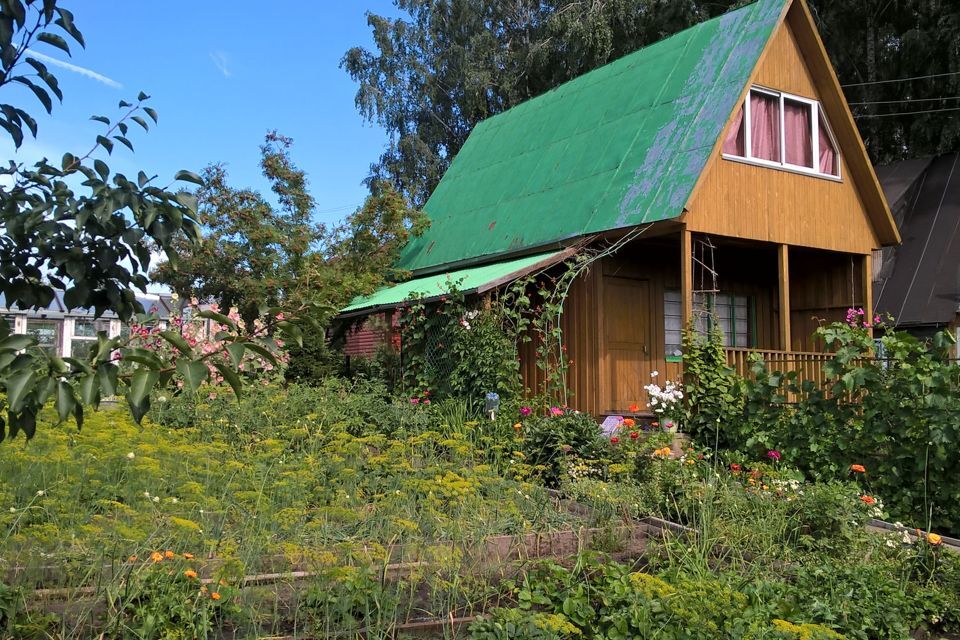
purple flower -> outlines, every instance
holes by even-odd
[[[767,457],[773,461],[779,461],[781,458],[781,454],[779,451],[775,450],[771,450],[767,452]]]
[[[519,414],[524,417],[528,416],[532,413],[532,409],[528,406],[524,406],[519,409]]]

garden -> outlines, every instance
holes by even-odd
[[[828,419],[852,400],[813,392],[773,415],[790,376],[773,384],[757,362],[757,379],[744,382],[711,361],[712,341],[690,335],[686,349],[696,383],[650,388],[661,405],[692,433],[692,441],[680,438],[659,423],[625,419],[612,429],[542,397],[527,400],[505,388],[494,413],[453,393],[418,386],[415,393],[392,392],[374,366],[352,379],[331,375],[311,385],[266,378],[239,401],[222,386],[203,386],[196,393],[156,392],[149,416],[137,426],[123,407],[103,407],[78,430],[47,411],[33,440],[2,447],[0,501],[0,629],[5,638],[367,637],[562,638],[950,638],[960,631],[960,557],[945,536],[932,533],[924,512],[949,526],[950,507],[940,502],[949,479],[928,484],[927,511],[912,512],[913,500],[891,489],[889,450],[914,446],[907,435],[893,434],[869,450],[858,441],[874,408],[874,391],[844,418],[860,428],[839,431],[819,458],[799,446],[808,405]],[[838,367],[874,367],[854,356],[863,327],[836,327]],[[472,330],[498,324],[478,313],[450,336],[458,358],[471,362]],[[924,388],[935,392],[936,355],[913,343],[901,346],[903,360],[928,367]],[[507,378],[483,348],[475,362],[476,386]],[[878,369],[885,385],[903,364],[891,360]],[[909,389],[898,389],[903,420],[919,420],[904,400]],[[922,407],[931,434],[941,414]],[[888,530],[870,526],[876,519],[897,520]]]

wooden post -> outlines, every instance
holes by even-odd
[[[778,273],[779,295],[779,317],[780,347],[782,351],[788,352],[792,350],[790,291],[789,246],[781,243],[778,247]]]
[[[693,314],[693,263],[692,232],[685,228],[681,232],[680,254],[681,268],[681,300],[682,324],[684,331],[688,328],[691,322]]]
[[[864,321],[870,323],[868,331],[869,335],[873,338],[873,310],[872,299],[873,295],[872,286],[872,254],[864,254],[862,263],[863,299]]]

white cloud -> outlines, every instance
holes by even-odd
[[[209,55],[214,64],[221,73],[227,78],[232,77],[232,73],[229,67],[230,59],[227,53],[221,50],[210,51]]]
[[[66,69],[92,79],[115,89],[122,89],[123,85],[112,79],[90,69],[69,63],[35,51],[31,49],[27,49],[30,55],[43,62]]]

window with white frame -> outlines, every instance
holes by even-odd
[[[742,295],[726,294],[708,294],[700,293],[693,296],[694,312],[696,332],[704,335],[714,326],[720,328],[724,346],[747,348],[753,346],[754,338],[753,317],[750,298]],[[672,356],[681,354],[683,322],[681,294],[679,290],[665,290],[664,295],[665,356]]]
[[[70,342],[71,357],[87,361],[91,359],[96,349],[98,343],[97,338],[99,332],[104,332],[109,338],[110,332],[110,321],[101,319],[96,320],[84,319],[74,319],[73,324],[73,332]]]
[[[753,87],[738,111],[723,142],[722,152],[725,157],[822,176],[840,178],[840,160],[835,140],[818,102],[798,96],[757,87]]]

